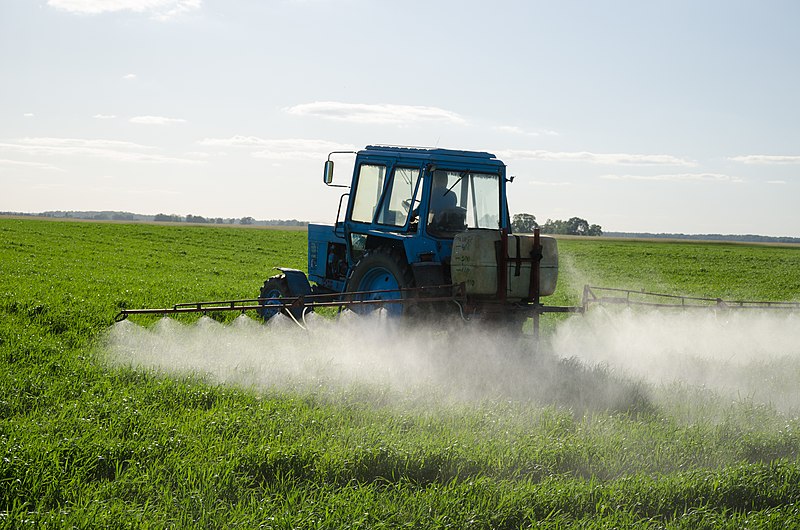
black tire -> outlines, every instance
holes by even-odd
[[[282,274],[268,278],[260,290],[260,298],[265,299],[287,298],[290,294],[287,278]],[[257,310],[258,314],[266,321],[282,311],[281,307],[274,308],[269,306],[278,305],[274,302],[267,301],[263,303],[263,308]]]
[[[404,254],[400,251],[385,247],[381,247],[367,253],[355,266],[347,283],[346,292],[368,291],[364,294],[346,295],[345,301],[373,300],[395,300],[408,298],[409,294],[399,290],[414,287],[413,274]],[[390,316],[398,317],[408,314],[408,308],[406,303],[398,302],[383,304],[354,304],[350,307],[353,311],[364,314],[369,313],[380,307],[384,307]],[[375,292],[390,290],[392,292]]]

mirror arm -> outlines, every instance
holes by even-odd
[[[346,185],[340,185],[332,184],[333,180],[334,163],[331,157],[334,154],[358,154],[354,151],[334,151],[330,152],[325,163],[324,167],[324,171],[323,180],[326,185],[331,187],[350,188]]]

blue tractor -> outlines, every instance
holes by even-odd
[[[462,315],[494,320],[518,321],[543,311],[538,298],[554,292],[557,272],[557,252],[554,238],[511,235],[506,193],[506,165],[488,152],[381,146],[369,146],[357,152],[350,186],[334,185],[334,163],[330,154],[324,168],[324,184],[350,189],[341,196],[335,225],[310,224],[308,228],[308,277],[300,270],[285,269],[265,282],[259,299],[266,302],[260,313],[265,319],[286,308],[288,299],[295,302],[290,309],[295,316],[309,307],[321,305],[326,296],[357,311],[367,311],[379,305],[391,315],[405,315],[421,307],[458,308]]]
[[[456,314],[467,320],[475,319],[520,328],[524,320],[533,316],[533,333],[538,334],[539,315],[548,312],[583,312],[585,307],[555,307],[542,305],[539,298],[555,292],[558,259],[555,239],[535,234],[511,235],[506,194],[506,165],[490,153],[443,149],[378,146],[368,146],[355,154],[354,172],[350,185],[334,184],[334,163],[329,155],[324,167],[324,183],[349,190],[340,197],[336,222],[332,225],[311,224],[308,228],[308,275],[297,269],[280,268],[281,273],[266,280],[258,298],[176,304],[172,308],[122,309],[116,319],[143,314],[168,315],[193,312],[256,311],[265,321],[282,312],[300,322],[307,311],[323,307],[347,308],[361,313],[381,308],[391,316]]]
[[[454,150],[380,146],[369,146],[355,153],[355,165],[350,185],[333,184],[334,164],[330,154],[324,168],[324,184],[350,189],[340,197],[336,222],[332,225],[311,224],[308,228],[308,275],[298,269],[280,268],[281,273],[266,280],[258,298],[235,300],[181,303],[168,308],[136,309],[121,308],[115,320],[120,321],[131,315],[169,315],[200,312],[255,311],[266,320],[281,312],[300,322],[307,311],[322,307],[346,308],[364,313],[379,308],[396,317],[420,313],[429,317],[450,311],[468,320],[486,321],[520,330],[525,319],[533,318],[533,335],[538,337],[540,316],[545,313],[584,313],[593,304],[617,304],[675,308],[684,307],[798,309],[797,302],[733,302],[585,285],[582,304],[574,307],[546,306],[539,299],[554,293],[556,286],[558,262],[556,239],[538,234],[511,234],[506,196],[506,166],[491,153]]]

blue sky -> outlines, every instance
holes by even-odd
[[[729,233],[800,236],[800,31],[800,3],[792,1],[535,1],[227,0],[0,0],[0,211],[113,210],[222,217],[291,218],[325,222],[334,220],[340,191],[322,185],[322,165],[329,151],[379,144],[430,146],[493,151],[517,178],[508,188],[511,213],[531,212],[541,221],[579,216],[610,231]],[[346,181],[346,160],[340,160],[336,180]]]

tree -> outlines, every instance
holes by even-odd
[[[186,217],[186,222],[189,223],[207,223],[209,222],[205,217],[201,216],[195,216],[189,213]]]
[[[589,229],[589,225],[587,221],[583,219],[576,217],[571,217],[567,222],[567,234],[574,235],[588,235]]]
[[[174,215],[169,215],[160,213],[154,216],[154,221],[159,222],[181,222],[180,216]]]
[[[548,219],[541,228],[542,233],[548,234],[578,235],[583,236],[598,236],[602,235],[602,229],[600,225],[594,224],[590,225],[586,220],[578,217],[573,217],[566,221],[562,220],[554,220]]]
[[[240,224],[245,225],[250,225],[254,224],[255,220],[253,217],[248,216],[240,219]]]
[[[512,227],[512,231],[519,233],[530,233],[534,231],[534,229],[539,227],[534,215],[526,213],[513,214]]]
[[[567,234],[567,222],[562,220],[554,220],[548,219],[542,227],[541,229],[543,233],[548,234]]]

